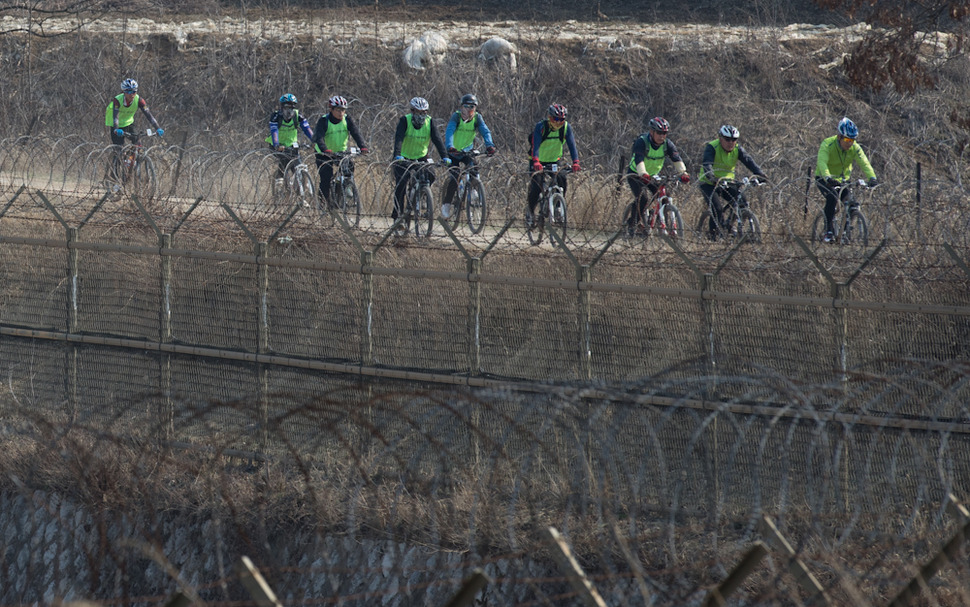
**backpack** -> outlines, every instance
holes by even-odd
[[[528,141],[527,154],[531,160],[532,157],[533,144],[534,134],[534,129],[529,132],[527,140]],[[543,122],[542,139],[545,140],[550,131],[548,121],[544,120]],[[559,135],[560,143],[564,143],[566,127],[559,129]]]

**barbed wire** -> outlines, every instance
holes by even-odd
[[[766,538],[762,517],[770,516],[835,604],[859,604],[855,592],[874,604],[899,591],[963,521],[946,510],[948,495],[966,495],[970,474],[964,454],[970,434],[966,364],[903,360],[855,370],[847,383],[803,384],[758,368],[750,375],[710,378],[704,368],[687,365],[637,382],[577,387],[535,384],[482,390],[426,389],[389,382],[360,384],[315,374],[295,375],[267,401],[200,401],[188,395],[141,394],[115,403],[113,413],[78,412],[67,417],[54,403],[30,402],[21,388],[4,389],[5,505],[0,527],[6,536],[24,538],[1,570],[4,603],[64,598],[157,601],[178,587],[187,587],[208,602],[223,603],[244,596],[230,566],[242,552],[254,557],[288,604],[441,603],[473,568],[482,568],[494,581],[480,599],[490,605],[560,604],[574,593],[550,559],[539,530],[551,526],[563,530],[579,560],[610,606],[642,602],[644,587],[659,605],[695,603],[727,574],[751,544]],[[786,576],[788,556],[777,552],[741,592],[746,601],[778,605],[811,601]],[[966,604],[966,562],[947,569],[926,591],[942,604]],[[175,444],[164,439],[172,425],[189,438]],[[916,386],[920,386],[918,413],[910,413]],[[163,557],[146,558],[148,548]]]
[[[221,221],[227,220],[222,209],[228,208],[248,226],[271,230],[287,220],[314,230],[333,224],[333,220],[322,220],[312,209],[296,210],[291,200],[282,200],[272,191],[277,162],[268,149],[217,151],[198,145],[183,147],[157,142],[145,149],[154,170],[156,185],[139,200],[150,215],[163,226],[177,221],[196,223],[204,215],[211,221],[214,208]],[[117,149],[70,136],[65,138],[25,137],[0,142],[0,187],[11,196],[23,186],[56,198],[56,208],[85,217],[100,200],[102,204],[90,220],[96,223],[117,222],[119,212],[134,211],[129,197],[107,205],[102,201],[110,187],[105,173]],[[970,223],[966,192],[961,186],[928,174],[917,181],[913,176],[862,194],[863,209],[869,217],[871,240],[911,247],[945,242],[966,249]],[[795,236],[808,239],[815,216],[821,213],[822,200],[809,176],[814,157],[789,159],[778,153],[779,168],[772,168],[773,181],[767,186],[748,190],[752,208],[760,220],[765,241],[786,244]],[[630,191],[614,171],[596,166],[570,178],[567,199],[569,213],[566,240],[571,248],[599,249],[623,228],[621,219],[631,199]],[[481,161],[489,209],[486,229],[477,237],[461,226],[456,232],[463,240],[487,242],[508,225],[516,228],[504,236],[527,247],[521,227],[529,176],[524,158],[502,155]],[[358,157],[355,177],[363,200],[359,231],[377,236],[390,229],[394,180],[387,161],[374,155]],[[707,205],[696,187],[675,187],[672,195],[684,218],[686,236],[694,241],[706,240],[702,217]],[[880,161],[891,166],[890,175],[897,176],[911,173],[910,160],[891,156]],[[439,207],[448,173],[441,168],[433,190]],[[318,184],[312,154],[305,153],[315,188]]]

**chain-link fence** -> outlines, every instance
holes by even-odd
[[[531,248],[519,220],[516,177],[485,179],[496,210],[482,235],[438,225],[431,238],[395,237],[390,225],[390,179],[381,164],[357,163],[366,216],[356,230],[291,200],[274,201],[272,165],[261,152],[234,155],[175,148],[151,149],[158,188],[146,198],[104,187],[105,150],[60,142],[51,157],[84,159],[74,179],[23,158],[3,161],[4,197],[0,202],[0,355],[9,464],[6,500],[19,513],[3,522],[6,538],[19,538],[5,556],[6,602],[90,597],[149,603],[182,586],[212,601],[239,599],[230,564],[241,552],[253,555],[291,603],[440,604],[475,566],[497,580],[479,599],[493,605],[570,604],[575,593],[549,558],[537,530],[552,525],[563,531],[609,603],[698,604],[763,532],[762,515],[772,516],[829,596],[845,604],[894,596],[950,535],[960,518],[943,513],[947,494],[966,495],[966,366],[950,362],[967,359],[967,247],[956,236],[960,221],[960,192],[921,182],[919,224],[902,222],[890,197],[865,204],[875,230],[869,246],[821,246],[805,236],[804,180],[770,185],[752,202],[767,226],[761,242],[709,242],[694,235],[630,240],[620,237],[615,212],[627,195],[610,175],[577,177],[569,193],[571,225],[564,240]],[[744,591],[751,602],[786,604],[810,601],[789,574],[789,556],[777,552]],[[965,565],[931,588],[942,604],[965,604]],[[683,191],[685,216],[699,216],[690,192]]]

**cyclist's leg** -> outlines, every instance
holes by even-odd
[[[627,180],[634,198],[634,208],[628,220],[628,226],[631,230],[635,230],[639,224],[646,222],[644,215],[647,206],[651,198],[651,190],[639,177],[635,172],[629,172],[627,178]]]
[[[315,160],[318,172],[319,180],[318,196],[322,202],[327,203],[329,199],[330,190],[334,172],[334,159],[329,156],[318,153],[315,153]]]
[[[833,221],[837,206],[838,196],[833,189],[829,187],[823,178],[816,178],[816,184],[817,188],[823,196],[825,201],[824,209],[825,227],[825,232],[833,232]]]
[[[541,193],[544,176],[544,172],[535,172],[530,179],[527,200],[527,210],[530,217],[534,216],[538,203],[539,197]]]
[[[408,166],[401,162],[396,162],[392,165],[395,182],[394,199],[394,206],[391,217],[395,221],[403,212],[405,201],[405,197],[410,176],[410,171]]]
[[[445,183],[442,204],[453,204],[453,200],[457,189],[457,184],[461,169],[461,158],[449,154],[452,161],[451,166],[448,171],[448,176]]]
[[[703,196],[708,205],[710,217],[709,219],[708,236],[713,240],[717,238],[720,228],[723,224],[723,210],[720,202],[720,198],[713,184],[701,183],[700,186]]]

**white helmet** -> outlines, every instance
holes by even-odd
[[[413,97],[410,101],[410,105],[413,109],[421,111],[425,111],[429,110],[429,105],[426,99],[419,97]]]
[[[125,78],[121,83],[121,89],[123,93],[135,93],[138,89],[138,85],[137,81],[131,78]]]
[[[724,137],[728,139],[739,139],[739,130],[734,126],[729,124],[725,124],[720,127],[719,131],[719,135]]]

